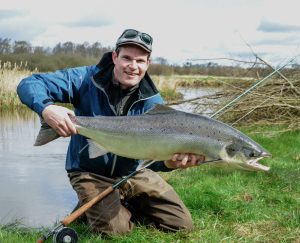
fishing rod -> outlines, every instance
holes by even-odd
[[[156,161],[149,160],[151,161],[146,161],[139,165],[136,170],[132,172],[114,184],[110,186],[102,192],[96,196],[88,202],[83,205],[66,217],[57,225],[39,238],[35,243],[43,243],[53,235],[53,243],[78,243],[78,236],[75,230],[68,227],[66,227],[87,211],[87,210],[107,196],[117,188],[127,181],[130,178],[135,175],[140,171],[148,167]]]

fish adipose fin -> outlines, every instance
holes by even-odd
[[[157,104],[153,107],[153,108],[149,110],[145,113],[143,114],[146,115],[151,115],[160,114],[171,113],[178,112],[178,111],[172,108],[165,105]]]
[[[92,140],[91,139],[87,139],[89,146],[88,150],[89,154],[89,158],[91,159],[99,157],[107,153],[108,153],[108,151],[100,145]]]

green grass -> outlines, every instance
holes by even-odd
[[[71,225],[80,235],[81,242],[193,242],[300,242],[300,131],[280,132],[285,127],[273,126],[245,128],[241,129],[261,144],[273,154],[273,157],[262,162],[271,167],[271,171],[267,173],[261,172],[251,172],[214,168],[205,165],[184,170],[178,170],[168,173],[162,173],[163,177],[174,187],[192,213],[195,225],[195,229],[191,232],[165,233],[158,230],[140,225],[136,227],[132,233],[124,236],[117,236],[107,240],[91,233],[85,225]],[[33,242],[40,236],[40,232],[29,229],[24,229],[13,226],[1,226],[0,231],[0,242]]]
[[[183,95],[179,92],[178,92],[174,89],[167,88],[160,90],[160,93],[165,101],[168,102],[174,101],[181,100],[183,99]]]

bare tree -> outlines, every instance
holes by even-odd
[[[26,41],[15,41],[13,47],[13,53],[18,54],[31,53],[32,51],[32,47],[30,43]]]
[[[7,54],[11,53],[12,50],[11,45],[11,40],[7,38],[0,38],[0,54]]]

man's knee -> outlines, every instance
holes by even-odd
[[[166,231],[170,231],[175,232],[182,230],[186,231],[190,231],[193,230],[194,226],[193,221],[190,215],[188,214],[189,215],[185,215],[182,217],[177,217],[163,222],[158,225],[158,227]]]
[[[184,230],[189,231],[193,229],[194,227],[193,221],[191,217],[190,216],[189,214],[188,216],[185,216],[187,217],[181,219],[180,221],[179,219],[178,230]]]
[[[132,231],[134,225],[131,221],[131,213],[124,207],[120,204],[113,207],[109,206],[107,209],[102,207],[90,210],[86,213],[89,225],[93,232],[100,233],[106,235],[119,235],[126,234]]]
[[[125,234],[131,232],[133,224],[130,220],[131,214],[121,203],[119,190],[117,189],[108,195],[85,212],[86,219],[90,228],[93,232],[99,233],[107,235],[120,234]],[[71,183],[78,195],[80,201],[80,205],[84,204],[91,200],[112,185],[111,184],[98,178],[98,175],[90,173],[71,173],[70,176]]]
[[[93,232],[99,234],[106,235],[104,236],[122,235],[130,233],[133,229],[133,223],[129,221],[130,222],[126,222],[122,221],[124,222],[114,223],[110,223],[106,225],[102,224],[96,224],[91,223],[90,226]]]

